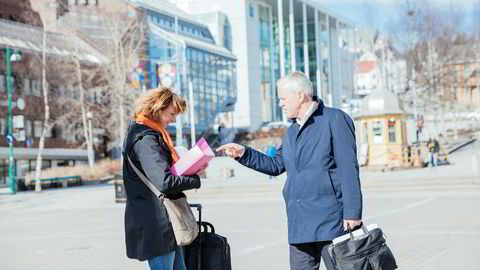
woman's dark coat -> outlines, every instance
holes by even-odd
[[[127,200],[125,212],[125,229],[127,257],[142,261],[171,252],[176,248],[176,243],[171,225],[168,220],[166,210],[163,204],[142,181],[136,174],[128,161],[127,153],[134,164],[161,192],[170,198],[177,198],[184,195],[182,191],[200,187],[200,176],[173,176],[170,170],[172,163],[171,154],[161,135],[148,127],[134,122],[130,121],[123,145],[123,179],[127,196]]]

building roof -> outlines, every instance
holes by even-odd
[[[383,90],[379,90],[371,93],[365,97],[362,101],[360,112],[356,116],[355,118],[370,116],[380,115],[399,114],[407,114],[403,109],[401,105],[397,96],[391,92]]]
[[[189,14],[184,11],[171,2],[164,0],[132,0],[131,3],[137,6],[146,10],[150,10],[156,12],[169,15],[173,17],[178,16],[178,18],[185,22],[195,24],[204,27],[208,29],[206,25],[202,23],[192,19],[192,15]]]
[[[357,62],[357,74],[369,73],[370,72],[374,69],[376,65],[375,61],[361,61]]]
[[[0,19],[0,47],[8,47],[22,51],[26,51],[38,53],[42,52],[43,29],[38,27],[33,27],[33,26]],[[46,53],[51,55],[64,56],[73,55],[75,52],[75,44],[77,45],[78,55],[81,61],[89,62],[97,64],[104,62],[106,62],[106,58],[87,43],[75,36],[66,36],[62,34],[49,32],[47,30],[46,35]]]
[[[202,50],[221,56],[234,60],[237,58],[229,51],[223,47],[196,39],[181,35],[177,35],[161,28],[152,23],[147,23],[152,33],[156,35],[162,39],[166,39],[173,43],[177,42],[185,46],[196,48]]]

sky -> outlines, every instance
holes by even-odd
[[[369,5],[374,15],[372,21],[382,33],[388,32],[388,27],[389,21],[397,16],[399,3],[404,3],[404,0],[317,0],[325,7],[333,11],[338,14],[348,18],[357,25],[362,26],[368,25],[365,11]],[[468,27],[468,24],[473,16],[471,11],[474,4],[475,0],[454,0],[455,5],[460,5],[466,13],[468,19],[465,27]],[[429,0],[437,5],[442,5],[447,8],[452,0]]]

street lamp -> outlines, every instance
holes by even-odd
[[[11,71],[12,67],[11,66],[11,62],[20,61],[21,57],[18,51],[12,50],[8,47],[5,50],[5,60],[7,71],[7,81],[8,103],[8,132],[7,139],[9,146],[9,151],[8,156],[9,154],[8,169],[8,187],[9,193],[14,194],[16,193],[16,182],[14,172],[13,144],[12,125],[12,88]]]
[[[412,67],[411,80],[412,83],[411,86],[413,88],[413,92],[414,98],[413,96],[414,106],[414,115],[416,131],[416,142],[420,141],[419,140],[419,135],[418,133],[422,130],[420,129],[419,131],[419,123],[421,123],[417,121],[423,121],[418,119],[417,104],[417,98],[416,77],[416,59],[413,59]],[[410,10],[406,13],[410,18],[411,28],[409,33],[410,35],[413,31],[413,37],[410,38],[411,41],[413,38],[413,42],[414,50],[415,50],[416,43],[416,38],[414,30],[415,24],[416,14],[415,10]],[[422,122],[420,128],[424,127],[423,126],[423,123]]]

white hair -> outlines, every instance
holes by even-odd
[[[281,85],[288,91],[302,91],[308,96],[312,98],[314,94],[313,90],[313,86],[311,82],[306,76],[303,72],[297,71],[290,73],[283,77],[277,81],[277,89]]]

